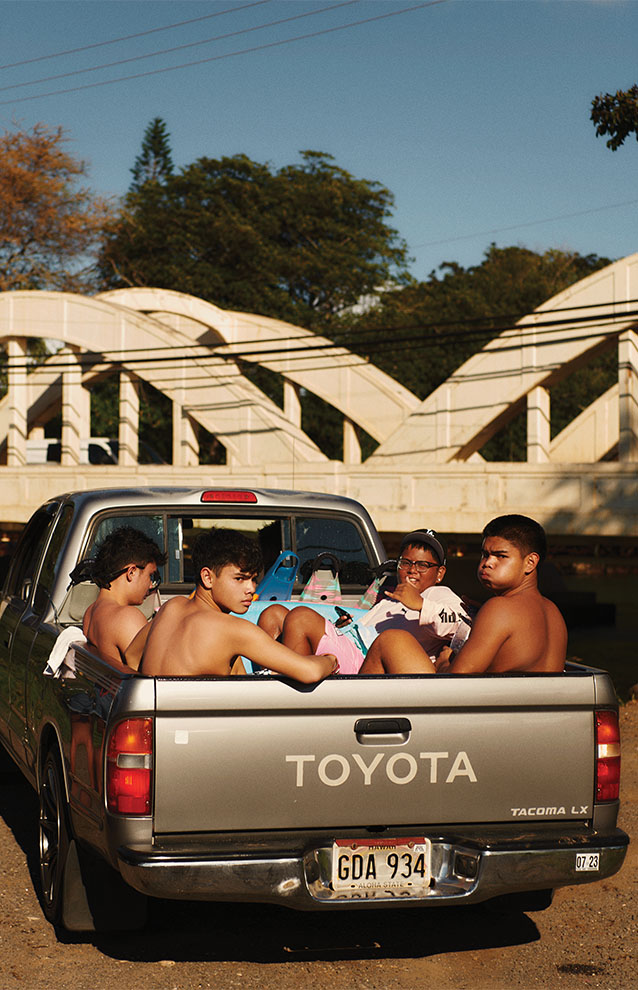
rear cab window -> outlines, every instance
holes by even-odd
[[[225,507],[223,515],[199,511],[193,512],[185,511],[109,513],[99,516],[91,531],[82,556],[93,556],[103,539],[120,526],[134,526],[152,538],[167,555],[167,562],[162,569],[162,595],[190,593],[196,581],[192,560],[193,547],[200,534],[215,527],[239,530],[257,542],[262,552],[265,571],[272,566],[283,551],[290,550],[298,555],[300,564],[293,595],[298,595],[311,575],[313,563],[320,553],[328,553],[336,558],[342,592],[346,595],[359,596],[372,581],[375,562],[372,549],[366,545],[365,537],[354,519],[345,516],[307,513],[271,512],[267,515],[253,510],[229,510]]]

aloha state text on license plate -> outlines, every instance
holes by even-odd
[[[381,841],[364,839],[356,840],[336,840],[333,845],[332,876],[332,886],[335,891],[374,890],[401,890],[415,892],[426,889],[430,883],[430,841],[421,836]]]

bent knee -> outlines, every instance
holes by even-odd
[[[394,629],[390,629],[381,632],[375,640],[373,645],[377,647],[380,651],[399,649],[406,647],[412,647],[415,642],[414,636],[406,630]]]
[[[319,631],[322,636],[325,628],[325,620],[321,615],[312,609],[306,606],[298,606],[288,611],[284,621],[284,628],[286,632],[302,632],[306,634]]]
[[[260,625],[264,623],[277,622],[283,623],[285,619],[288,610],[284,606],[277,604],[272,604],[264,609],[259,616],[257,624]]]

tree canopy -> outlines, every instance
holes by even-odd
[[[382,294],[378,304],[362,315],[348,317],[342,321],[342,331],[335,336],[344,346],[364,355],[423,399],[442,383],[465,361],[494,337],[549,298],[592,272],[609,264],[609,259],[552,249],[540,254],[522,247],[497,248],[493,243],[487,250],[481,264],[464,268],[455,262],[445,262],[424,281]],[[577,386],[552,389],[552,424],[555,433],[610,384],[607,364],[602,357],[603,370],[597,365],[580,373]],[[491,459],[525,459],[525,425],[520,423],[492,440],[483,454]]]
[[[638,141],[638,85],[635,84],[626,91],[619,90],[614,94],[601,94],[595,97],[592,102],[591,118],[596,126],[596,136],[611,135],[605,144],[613,151],[619,148],[630,134],[634,133]]]
[[[358,299],[390,281],[396,284],[408,281],[406,247],[388,221],[393,204],[392,194],[377,182],[355,178],[322,152],[302,151],[300,163],[274,170],[241,154],[220,159],[202,158],[174,173],[163,173],[160,182],[145,182],[128,191],[120,214],[110,227],[101,251],[100,272],[108,287],[143,285],[174,289],[201,297],[225,308],[243,310],[281,318],[306,327],[321,327]]]
[[[99,243],[99,236],[108,213],[108,205],[80,183],[87,175],[86,164],[67,153],[63,148],[65,137],[62,128],[51,129],[39,123],[30,130],[5,131],[0,137],[0,291],[23,289],[49,289],[81,291],[92,287],[92,253]]]
[[[173,173],[173,166],[169,135],[164,121],[157,116],[149,124],[145,132],[142,143],[141,151],[137,158],[131,171],[133,178],[130,188],[131,191],[138,191],[146,182],[162,182]]]

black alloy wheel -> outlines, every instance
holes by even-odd
[[[59,924],[62,918],[64,874],[69,845],[69,832],[66,814],[66,800],[62,772],[59,758],[56,752],[51,751],[47,754],[44,764],[40,783],[39,848],[40,874],[44,912],[48,920],[54,924]]]

